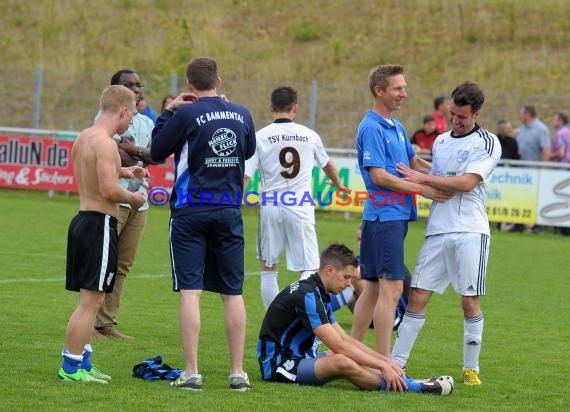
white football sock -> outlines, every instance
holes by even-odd
[[[392,360],[400,367],[405,367],[416,339],[426,320],[426,314],[419,314],[406,312],[401,323],[398,328],[397,335],[393,348],[392,355]]]
[[[479,374],[479,356],[481,347],[484,322],[483,314],[481,313],[480,315],[472,318],[464,318],[464,361],[463,369],[473,369]]]
[[[261,290],[262,300],[266,311],[275,296],[279,293],[278,280],[278,272],[266,271],[261,271]]]
[[[334,312],[335,311],[349,304],[354,295],[354,288],[351,284],[350,286],[346,287],[343,291],[337,294],[329,293],[331,301],[331,306]]]

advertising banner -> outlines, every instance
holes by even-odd
[[[537,204],[539,197],[538,189],[542,184],[542,178],[539,185],[539,173],[537,169],[505,167],[498,167],[495,171],[491,180],[487,187],[487,209],[490,221],[497,222],[508,222],[530,224],[535,223],[537,218]],[[350,192],[337,190],[327,184],[327,178],[319,168],[313,168],[313,175],[312,198],[317,209],[335,211],[344,211],[362,213],[364,202],[368,196],[358,166],[356,158],[342,157],[330,157],[337,166],[342,183]],[[430,200],[417,195],[416,199],[419,217],[428,218],[431,204]],[[246,192],[257,193],[261,192],[261,181],[257,172],[247,187]],[[554,184],[563,178],[549,178]],[[570,180],[567,190],[570,199]],[[565,172],[566,176],[570,177],[570,172]],[[558,194],[559,200],[562,195]],[[254,198],[249,198],[250,202]]]
[[[37,138],[22,136],[16,136],[0,135],[0,187],[47,190],[68,191],[77,192],[71,162],[71,148],[74,142],[47,138]]]
[[[570,170],[555,170],[518,167],[497,167],[487,188],[487,209],[490,221],[545,225],[550,226],[570,226]],[[0,134],[0,187],[77,192],[71,161],[71,150],[73,141],[50,137],[32,137],[14,133]],[[321,169],[314,167],[311,191],[303,197],[303,201],[314,205],[317,210],[322,210],[361,213],[368,195],[358,168],[357,159],[352,156],[334,156],[330,158],[336,164],[343,187],[339,189],[328,185],[328,179]],[[163,197],[168,196],[174,182],[174,160],[171,156],[164,164],[148,166],[151,177],[150,188],[161,188]],[[262,199],[260,176],[258,172],[252,178],[244,192],[248,205],[257,205]],[[431,201],[417,195],[418,216],[428,218]]]
[[[497,167],[493,175],[492,179],[487,188],[487,210],[490,221],[497,222],[507,222],[527,224],[535,224],[537,215],[537,203],[539,183],[539,174],[537,169],[505,167]]]
[[[537,169],[502,167],[497,167],[487,188],[487,211],[490,222],[510,222],[515,223],[534,224],[536,217],[536,211],[537,193],[539,185],[539,178]],[[418,216],[425,218],[429,217],[429,211],[432,201],[417,195]]]
[[[536,224],[550,226],[570,226],[570,171],[540,170],[540,181],[538,197],[537,218]]]
[[[26,136],[10,135],[0,135],[0,187],[5,187],[26,189],[49,190],[68,192],[77,192],[71,160],[71,149],[73,145],[73,141],[42,137],[35,138]],[[162,187],[170,189],[173,185],[174,177],[174,162],[171,156],[164,164],[148,166],[152,177],[151,186],[156,187]]]
[[[162,188],[166,189],[170,192],[174,184],[174,157],[170,155],[170,157],[166,159],[165,163],[156,165],[149,165],[148,170],[150,174],[150,188]]]

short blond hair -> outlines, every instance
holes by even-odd
[[[100,107],[101,113],[114,114],[118,113],[123,108],[127,108],[132,111],[136,110],[136,98],[134,92],[122,85],[113,85],[104,89],[101,95],[100,102]]]

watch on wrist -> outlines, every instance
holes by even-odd
[[[137,146],[137,156],[141,157],[143,154],[143,148],[139,146],[138,148]]]

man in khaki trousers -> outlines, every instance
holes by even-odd
[[[132,208],[127,204],[120,204],[117,230],[119,238],[118,245],[119,252],[117,273],[113,292],[105,295],[104,301],[97,314],[93,334],[93,338],[101,338],[110,337],[122,339],[133,339],[117,330],[117,314],[119,307],[124,283],[127,275],[131,269],[144,231],[149,205],[145,202],[143,206],[137,209]],[[157,164],[150,158],[150,148],[151,136],[154,124],[150,118],[137,112],[133,116],[132,121],[127,131],[120,136],[115,135],[114,139],[117,141],[122,167],[127,167],[135,165],[141,160],[145,167],[149,164]],[[111,83],[125,86],[135,93],[137,103],[142,99],[144,86],[135,72],[126,69],[119,71],[112,76]],[[125,179],[118,179],[121,186],[127,188],[129,181]],[[146,188],[142,185],[139,189],[147,198]]]

